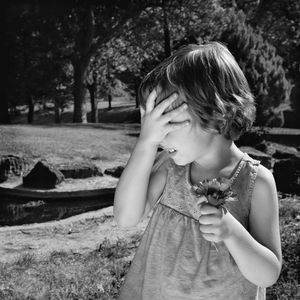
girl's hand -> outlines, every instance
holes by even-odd
[[[183,104],[177,108],[163,115],[165,109],[171,105],[171,103],[177,99],[178,95],[174,93],[170,96],[164,100],[155,107],[155,100],[157,97],[157,92],[155,88],[149,95],[146,102],[146,111],[140,108],[141,112],[141,130],[139,139],[150,143],[155,146],[158,146],[169,132],[177,130],[182,128],[188,125],[189,121],[178,122],[172,124],[168,123],[176,116],[180,113],[186,110],[188,104]]]
[[[228,212],[224,215],[220,207],[219,209],[212,205],[208,204],[204,204],[201,208],[201,215],[199,219],[200,226],[200,230],[202,233],[204,238],[209,241],[214,242],[218,242],[223,241],[230,237],[233,233],[234,226],[234,222],[232,222],[233,216]]]

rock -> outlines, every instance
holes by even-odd
[[[28,159],[14,155],[4,155],[0,157],[0,182],[2,182],[9,178],[9,177],[13,175],[17,176],[21,176],[25,173],[29,171],[30,166],[31,162]]]
[[[274,170],[274,176],[278,190],[279,190],[286,193],[293,193],[300,194],[300,159],[298,158],[292,158],[290,159],[284,159],[275,162],[273,170]]]
[[[276,159],[280,159],[295,158],[300,157],[300,153],[297,148],[291,146],[287,146],[282,144],[271,142],[265,140],[259,144],[255,146],[255,148],[266,153]]]
[[[90,162],[83,161],[81,162],[72,162],[57,164],[55,166],[65,177],[66,178],[71,178],[75,179],[80,178],[86,178],[96,176],[103,176],[103,174],[101,170],[94,164]]]
[[[45,160],[39,160],[33,168],[27,175],[23,177],[23,185],[26,187],[37,188],[48,189],[55,188],[56,185],[60,183],[64,180],[64,175],[57,169],[52,165],[50,164]]]
[[[120,177],[124,169],[124,167],[122,166],[117,166],[119,167],[109,168],[104,171],[105,174],[110,175],[117,178],[121,178]]]
[[[262,165],[271,170],[272,170],[274,162],[271,156],[252,147],[245,146],[241,146],[243,147],[240,147],[240,150],[249,154],[252,158],[260,161]]]

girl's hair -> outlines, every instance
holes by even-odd
[[[255,118],[255,108],[254,99],[246,79],[242,71],[233,56],[225,46],[218,42],[210,42],[212,43],[201,45],[191,44],[181,48],[146,75],[139,88],[139,100],[141,105],[145,110],[146,100],[150,92],[155,88],[162,91],[156,101],[156,105],[172,93],[176,91],[186,99],[191,115],[198,121],[204,129],[215,129],[227,139],[235,140],[239,138],[241,134],[251,127]]]

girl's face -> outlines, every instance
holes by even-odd
[[[204,130],[198,122],[197,123],[187,109],[186,111],[176,116],[172,121],[173,123],[185,121],[190,119],[190,125],[184,127],[178,130],[168,133],[165,138],[161,144],[162,148],[168,151],[173,149],[177,150],[174,152],[169,154],[174,161],[177,165],[185,165],[194,161],[199,160],[207,154],[211,148],[213,140],[216,136],[216,134],[207,130]]]

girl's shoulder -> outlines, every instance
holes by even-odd
[[[245,152],[244,154],[244,158],[243,158],[245,162],[249,164],[250,166],[257,167],[260,165],[261,161],[256,159],[255,159],[249,155],[249,154]]]

